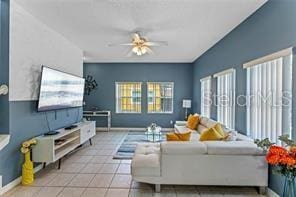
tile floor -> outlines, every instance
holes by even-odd
[[[152,185],[138,183],[133,181],[130,174],[130,160],[113,160],[112,156],[128,132],[99,132],[93,139],[93,146],[86,144],[79,150],[63,159],[62,165],[60,170],[56,169],[57,164],[51,164],[36,174],[36,179],[33,185],[29,187],[19,186],[13,189],[4,195],[6,197],[55,197],[55,196],[62,197],[188,197],[211,196],[259,196],[255,188],[249,187],[217,187],[195,186],[162,186],[162,193],[154,193]]]

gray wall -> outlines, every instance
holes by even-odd
[[[192,99],[192,65],[184,63],[160,63],[156,64],[140,63],[98,63],[96,64],[84,64],[84,75],[92,75],[98,83],[98,88],[88,96],[84,97],[88,108],[93,106],[97,106],[101,109],[108,109],[112,111],[112,127],[144,127],[148,125],[152,122],[155,122],[163,127],[174,127],[170,124],[170,120],[177,120],[184,119],[184,111],[182,108],[182,99],[187,98]],[[143,97],[142,106],[142,114],[115,114],[115,82],[119,82],[121,81],[127,81],[142,82],[155,81],[174,82],[174,114],[147,114],[147,104],[146,99],[147,93],[146,84],[143,83],[142,93]],[[103,126],[103,123],[99,122],[99,126]]]
[[[236,69],[236,95],[242,94],[245,95],[246,89],[246,71],[242,69],[242,64],[251,60],[292,46],[296,46],[296,0],[269,0],[266,4],[250,17],[194,62],[194,85],[193,89],[194,95],[194,111],[200,112],[200,79],[207,76],[226,69],[233,67]],[[246,132],[246,111],[244,107],[236,107],[236,129],[244,133]],[[269,182],[269,186],[278,193],[281,193],[282,185],[282,179],[271,174]],[[293,93],[294,103],[295,101],[295,81],[294,79]],[[295,116],[296,114],[295,104],[293,110],[293,117]],[[293,120],[293,129],[296,125],[295,117]],[[295,75],[295,71],[293,72],[293,79]],[[296,66],[294,61],[294,67]]]
[[[0,3],[0,85],[9,83],[9,77],[8,72],[9,74],[9,1],[7,0],[1,0]],[[5,134],[9,133],[9,110],[8,95],[4,96],[0,96],[0,134]]]

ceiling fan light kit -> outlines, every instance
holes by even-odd
[[[148,41],[148,39],[141,36],[140,33],[134,33],[132,37],[132,39],[131,43],[112,44],[109,44],[109,46],[132,46],[131,52],[138,56],[140,56],[144,55],[148,53],[153,53],[152,49],[149,47],[154,46],[154,47],[159,46],[168,46],[168,43],[165,41]]]

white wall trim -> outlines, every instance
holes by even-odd
[[[1,188],[0,189],[0,196],[4,194],[20,184],[22,179],[22,176],[21,176],[17,178],[3,187]],[[34,173],[36,173],[40,171],[42,168],[43,170],[43,168],[42,164],[39,165],[34,168]]]
[[[121,127],[113,127],[109,130],[112,131],[146,131],[147,129],[148,128],[141,127],[137,128]],[[106,131],[109,129],[106,127],[98,127],[97,126],[96,131],[100,132],[102,131]],[[174,128],[162,128],[162,131],[174,131]]]
[[[279,195],[271,189],[269,188],[267,188],[267,196],[270,197],[280,197],[280,195]]]

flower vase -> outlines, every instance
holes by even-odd
[[[22,167],[22,184],[25,185],[30,185],[32,184],[34,180],[34,176],[33,163],[30,158],[30,151],[29,151],[25,153],[25,161]]]
[[[285,197],[295,197],[296,195],[296,186],[295,177],[291,177],[287,176],[285,179],[283,194],[282,196]]]

